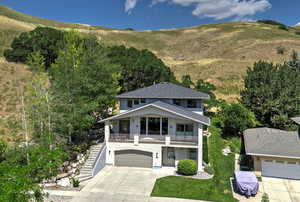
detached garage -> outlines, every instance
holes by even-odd
[[[285,178],[292,179],[300,179],[300,130],[296,131],[285,131],[276,129],[268,128],[255,128],[244,131],[244,139],[246,154],[252,156],[255,171],[260,172],[262,176],[271,177]]]
[[[147,152],[138,150],[121,150],[119,151],[115,151],[115,166],[133,167],[137,167],[152,168],[153,166],[153,156],[151,152]]]
[[[285,178],[296,179],[300,179],[300,165],[298,162],[291,160],[286,161],[282,160],[277,160],[265,159],[261,161],[262,165],[262,174],[263,176],[276,177]]]

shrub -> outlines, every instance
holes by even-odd
[[[269,202],[269,198],[267,193],[264,193],[262,197],[262,198],[261,202]]]
[[[197,173],[197,165],[196,161],[190,159],[186,159],[184,160],[180,160],[178,164],[178,172],[179,174],[188,175],[193,175]]]
[[[283,26],[287,27],[285,25],[279,22],[272,20],[259,20],[256,22],[267,24],[274,25]]]
[[[223,131],[224,135],[232,136],[236,136],[239,135],[245,130],[249,128],[255,127],[257,124],[257,122],[254,114],[240,103],[233,103],[227,104],[229,103],[223,103],[221,107],[221,109],[218,113],[219,118],[220,116],[222,126],[221,127]]]
[[[80,183],[80,181],[78,179],[72,178],[72,181],[73,187],[79,187]]]
[[[287,32],[288,28],[288,27],[284,25],[279,25],[278,28],[284,30],[286,30]]]
[[[283,55],[286,51],[286,49],[284,47],[280,46],[276,48],[277,52],[277,54]]]
[[[296,31],[295,33],[296,35],[300,35],[300,31]]]

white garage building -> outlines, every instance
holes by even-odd
[[[300,130],[296,131],[285,131],[276,129],[266,128],[255,128],[244,131],[244,138],[246,154],[253,157],[255,171],[259,172],[262,176],[273,177],[285,178],[292,179],[300,179]],[[294,122],[300,125],[300,117],[296,117],[298,118],[293,118]]]

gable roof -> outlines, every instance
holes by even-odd
[[[298,132],[294,131],[285,131],[277,129],[267,128],[255,128],[253,129],[248,129],[244,131],[245,150],[248,155],[267,156],[281,157],[294,158],[300,158],[300,138]]]
[[[196,113],[185,109],[181,107],[171,104],[166,103],[161,101],[157,101],[152,103],[130,110],[127,111],[100,121],[98,122],[100,123],[102,122],[111,120],[124,117],[124,115],[127,115],[133,112],[144,109],[148,107],[154,107],[164,111],[166,111],[181,117],[184,118],[200,123],[207,125],[210,125],[210,119],[207,117]]]
[[[121,94],[116,97],[119,98],[163,98],[182,99],[209,99],[210,97],[209,95],[205,93],[199,92],[195,90],[181,86],[168,82],[164,82],[156,84],[150,86]]]
[[[293,121],[300,126],[300,117],[295,117],[291,119],[293,120]]]

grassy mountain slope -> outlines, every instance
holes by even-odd
[[[195,81],[200,78],[214,83],[217,87],[217,97],[232,101],[237,99],[240,89],[243,87],[242,80],[248,66],[251,66],[256,60],[267,60],[275,62],[281,62],[289,58],[292,50],[297,50],[300,54],[300,35],[295,34],[296,31],[300,31],[300,27],[290,27],[287,31],[280,29],[276,26],[253,22],[234,22],[213,24],[197,26],[189,28],[152,31],[134,31],[111,29],[98,26],[65,23],[34,17],[0,6],[0,57],[3,51],[9,47],[13,38],[22,32],[31,30],[38,26],[49,26],[61,29],[77,29],[81,32],[96,35],[105,45],[121,45],[132,46],[141,49],[147,48],[152,51],[166,63],[174,71],[176,76],[180,79],[183,74],[190,74]],[[6,87],[2,84],[6,81],[9,70],[15,68],[18,73],[14,73],[15,77],[25,81],[29,72],[23,67],[25,66],[7,62],[1,58],[0,67],[0,92],[7,87],[13,95],[14,84],[7,82]],[[7,117],[6,110],[12,95],[1,96],[0,109],[0,115]],[[286,50],[283,55],[277,53],[277,47],[284,47]]]

